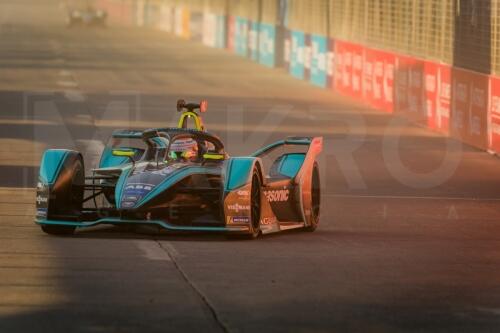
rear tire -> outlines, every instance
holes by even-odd
[[[260,174],[258,170],[254,169],[252,178],[251,197],[251,232],[248,236],[249,239],[253,239],[258,238],[261,232],[260,227],[261,205],[261,191],[262,183]]]
[[[311,186],[312,186],[311,191],[311,221],[309,226],[305,227],[306,231],[312,232],[316,230],[319,223],[320,211],[321,196],[320,189],[321,185],[320,180],[318,164],[315,163],[313,168]]]

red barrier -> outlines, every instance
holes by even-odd
[[[335,41],[335,70],[332,88],[342,94],[361,99],[374,108],[388,112],[396,111],[402,113],[407,117],[432,129],[447,133],[449,129],[451,101],[451,67],[447,65],[426,61],[416,58],[370,48],[342,41]]]
[[[493,152],[500,154],[500,77],[490,77],[490,101],[489,124],[489,149]]]
[[[489,77],[486,75],[462,69],[452,68],[452,87],[451,102],[452,100],[450,134],[466,143],[482,149],[488,149],[488,135],[487,131],[488,115],[488,105]]]
[[[425,62],[422,60],[407,56],[397,56],[397,64],[395,72],[395,111],[402,113],[414,121],[425,124],[428,118],[427,111],[425,107],[425,84],[424,80]]]
[[[136,23],[134,21],[132,6],[135,5],[130,1],[122,3],[121,18],[121,23],[124,24],[132,24]]]
[[[335,82],[334,80],[336,56],[335,51],[335,41],[334,39],[330,39],[328,43],[327,65],[327,87],[329,87],[333,89],[335,89]]]
[[[425,98],[424,106],[427,114],[427,126],[430,128],[447,133],[449,129],[450,108],[451,94],[451,70],[450,66],[426,61],[424,66]]]
[[[361,98],[362,95],[361,90],[361,82],[363,67],[363,62],[364,46],[359,45],[337,40],[335,43],[336,68],[334,81],[336,91],[355,98]]]
[[[394,108],[394,103],[393,99],[394,93],[394,74],[396,59],[395,55],[387,52],[366,48],[364,54],[363,70],[362,91],[363,99],[375,108],[388,112],[393,112]]]
[[[133,9],[132,6],[136,5],[131,1],[103,0],[96,1],[96,6],[101,9],[107,11],[109,22],[116,24],[134,24],[134,20]]]

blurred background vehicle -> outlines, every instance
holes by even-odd
[[[94,1],[88,0],[71,0],[73,1],[68,1],[67,6],[68,12],[67,23],[68,27],[81,26],[96,26],[103,27],[106,25],[107,17],[107,12],[103,10],[97,8]]]

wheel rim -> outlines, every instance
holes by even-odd
[[[259,180],[258,175],[254,174],[252,181],[251,204],[251,212],[252,224],[254,231],[258,230],[260,222],[260,184]]]

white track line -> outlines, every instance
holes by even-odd
[[[158,241],[159,244],[162,248],[167,249],[167,250],[171,256],[176,257],[176,258],[180,256],[178,251],[177,250],[170,242],[166,241]]]
[[[142,252],[144,257],[150,260],[157,261],[172,261],[169,255],[156,241],[148,240],[136,240],[135,243],[138,249]]]
[[[79,85],[77,81],[74,77],[73,71],[63,69],[59,71],[59,75],[62,79],[56,83],[58,85],[65,88],[64,93],[65,97],[70,101],[75,102],[83,102],[86,100],[85,96],[79,89]]]
[[[500,198],[484,198],[452,197],[430,196],[402,196],[380,195],[356,195],[334,194],[325,194],[322,196],[328,197],[349,198],[372,199],[392,199],[397,200],[401,199],[414,200],[445,200],[466,201],[500,201]]]
[[[73,102],[84,102],[86,99],[84,95],[84,94],[77,90],[65,90],[64,93],[65,97],[69,100]]]
[[[479,307],[475,309],[477,310],[484,313],[488,313],[496,315],[500,315],[500,308],[487,308]]]
[[[74,88],[78,87],[78,83],[77,83],[73,81],[58,81],[57,84],[58,85],[62,87],[73,88]]]
[[[72,72],[67,70],[61,70],[59,73],[60,76],[72,76]]]

